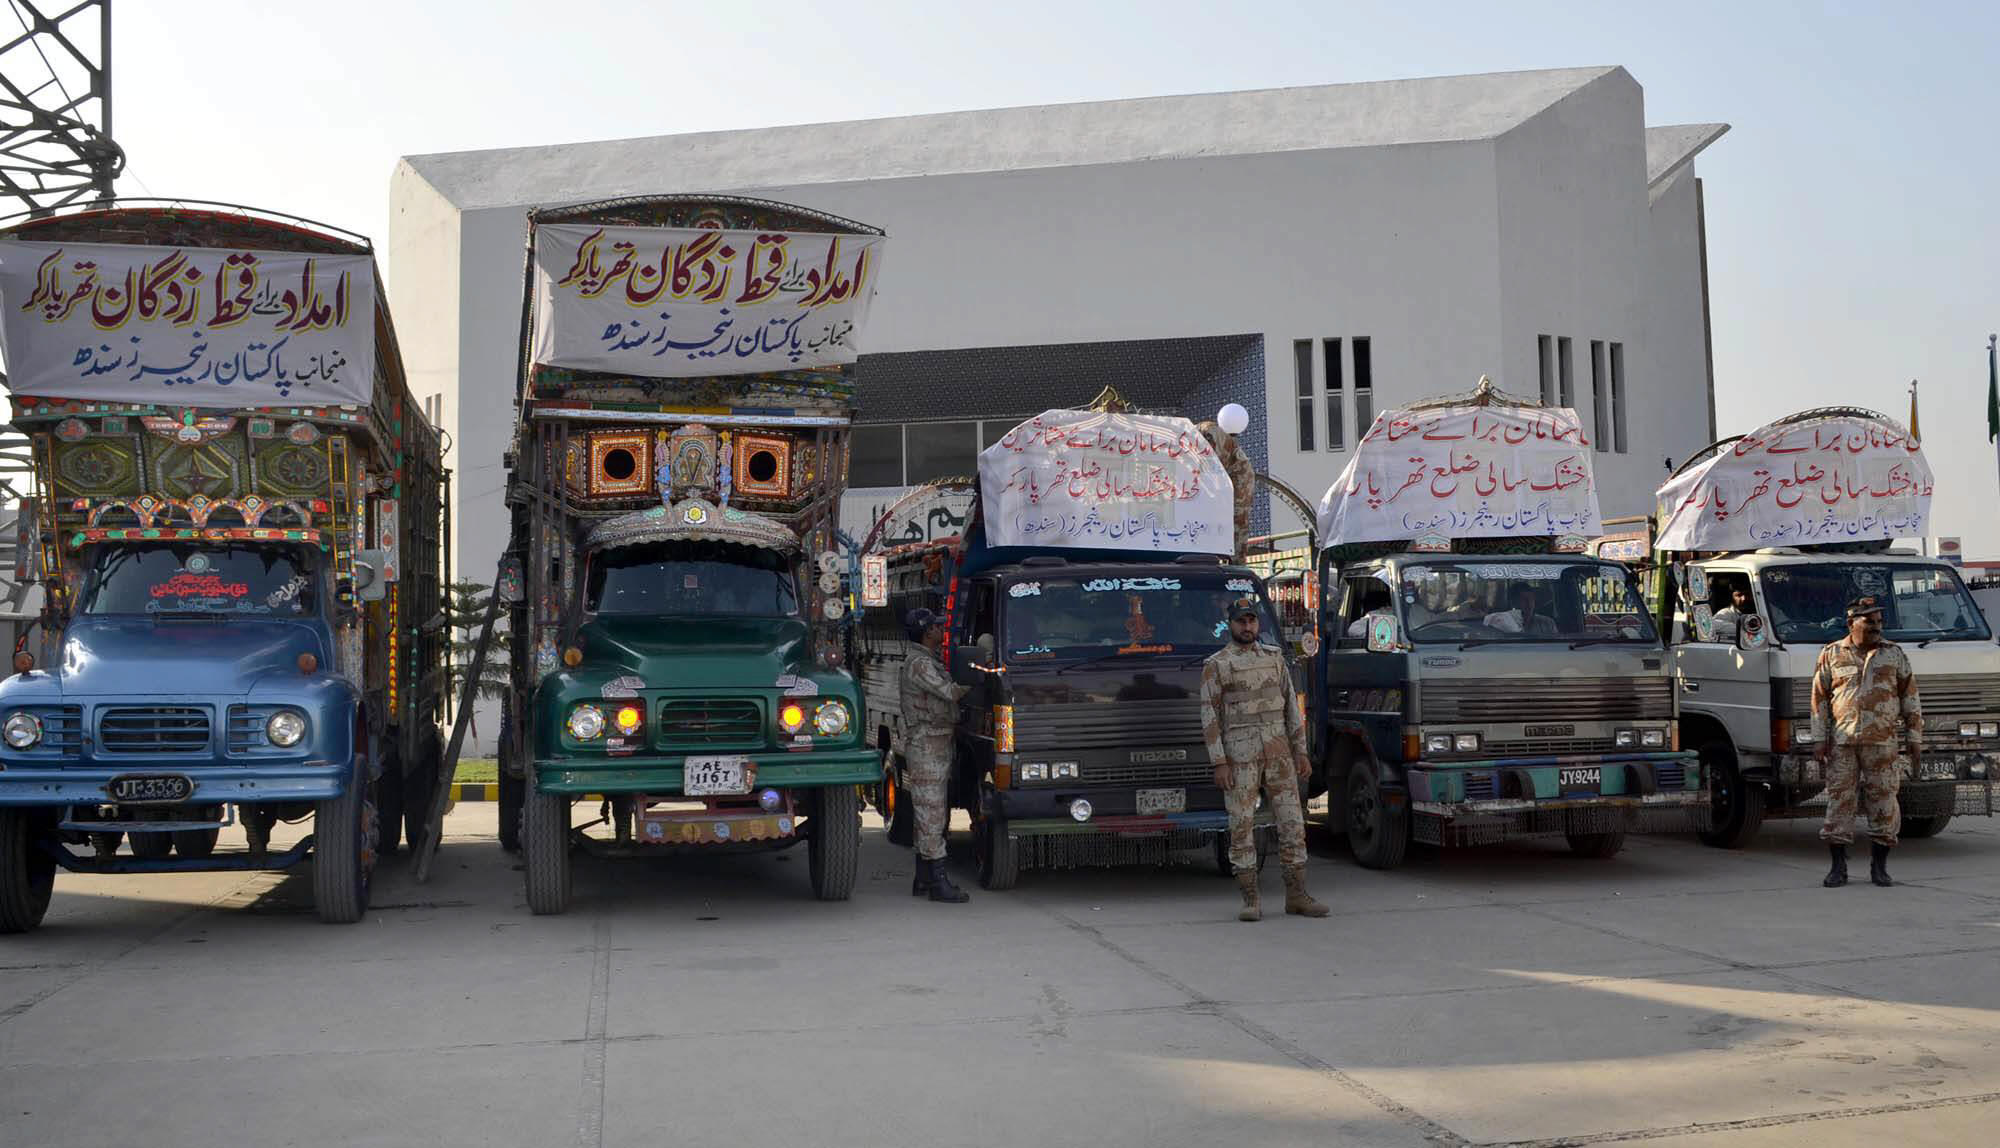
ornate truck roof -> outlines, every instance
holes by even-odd
[[[675,541],[708,541],[730,543],[792,554],[802,550],[801,540],[789,530],[769,518],[739,510],[719,508],[705,500],[691,498],[675,504],[655,507],[602,522],[590,531],[584,547],[592,551]]]
[[[1897,420],[1865,408],[1840,406],[1806,410],[1710,445],[1683,463],[1657,492],[1660,527],[1656,547],[1668,551],[1737,552],[1773,547],[1879,549],[1895,539],[1925,535],[1934,478],[1919,444]]]
[[[1575,411],[1505,394],[1484,377],[1471,392],[1425,400],[1379,413],[1358,444],[1353,459],[1320,500],[1317,523],[1320,547],[1337,550],[1343,560],[1399,551],[1514,553],[1576,552],[1601,530],[1590,440]]]

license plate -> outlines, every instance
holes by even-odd
[[[747,759],[739,756],[690,757],[685,760],[683,793],[689,796],[729,795],[748,793],[749,788],[746,772]]]
[[[1601,784],[1601,767],[1561,768],[1559,776],[1559,787],[1564,791],[1586,789],[1594,791],[1598,790]]]
[[[185,775],[163,774],[159,775],[127,775],[114,778],[108,783],[107,792],[112,800],[121,803],[167,803],[184,802],[192,796],[193,781]]]
[[[1182,813],[1186,808],[1186,788],[1172,788],[1168,789],[1141,789],[1136,791],[1136,810],[1139,815]]]

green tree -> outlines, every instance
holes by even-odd
[[[490,596],[490,585],[470,580],[460,580],[451,583],[448,606],[450,639],[447,645],[450,701],[454,707],[463,699],[466,683],[472,680],[476,698],[500,699],[510,690],[510,634],[497,624],[484,661],[475,669],[472,665]],[[477,736],[476,715],[472,720],[470,732]]]

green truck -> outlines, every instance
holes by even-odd
[[[517,815],[528,903],[535,914],[562,913],[571,901],[573,851],[618,858],[672,850],[772,850],[807,843],[812,893],[822,900],[846,900],[857,872],[861,788],[880,781],[880,755],[864,742],[860,694],[843,661],[839,631],[849,608],[835,532],[854,404],[853,337],[865,317],[882,236],[875,228],[777,203],[728,197],[667,195],[532,212],[516,436],[508,462],[511,538],[495,599],[511,615],[512,680],[502,743],[503,819]],[[577,825],[579,801],[599,816]]]

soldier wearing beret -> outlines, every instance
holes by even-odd
[[[1893,885],[1885,864],[1900,831],[1898,747],[1899,725],[1906,736],[1913,770],[1919,762],[1922,719],[1917,681],[1901,647],[1882,638],[1882,607],[1874,597],[1861,597],[1848,604],[1849,636],[1822,648],[1812,679],[1813,722],[1818,739],[1817,757],[1825,772],[1826,812],[1820,836],[1829,845],[1832,864],[1823,884],[1832,888],[1847,884],[1847,846],[1852,843],[1857,802],[1865,813],[1872,847],[1871,880],[1880,887]]]

